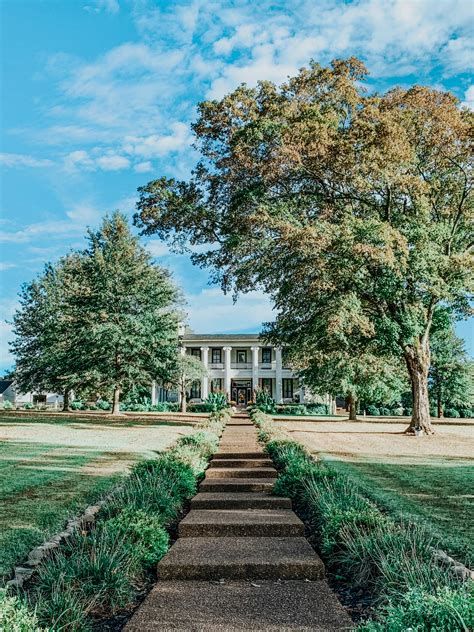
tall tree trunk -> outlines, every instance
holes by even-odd
[[[350,393],[347,397],[348,406],[349,414],[349,420],[352,421],[357,421],[356,398],[351,394]]]
[[[438,418],[442,418],[444,414],[442,400],[441,393],[442,392],[438,391],[437,398],[437,414]]]
[[[69,412],[70,410],[70,390],[66,388],[63,394],[63,406],[62,411],[65,412]]]
[[[181,391],[181,411],[182,413],[186,413],[187,407],[186,395],[186,391],[187,390],[183,389]]]
[[[413,347],[407,347],[405,350],[405,359],[410,377],[412,386],[413,402],[413,413],[411,422],[407,432],[413,432],[415,428],[423,430],[427,434],[435,434],[431,424],[428,391],[428,373],[430,365],[430,353],[428,340],[427,339],[420,342]]]
[[[115,387],[113,395],[113,404],[111,414],[114,415],[119,415],[120,413],[120,387]]]

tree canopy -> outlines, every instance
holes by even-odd
[[[44,274],[24,288],[22,306],[14,320],[17,337],[12,347],[17,357],[15,376],[22,388],[59,388],[66,392],[77,385],[114,395],[113,413],[118,413],[120,393],[124,388],[151,383],[156,378],[164,380],[174,363],[178,348],[178,328],[181,298],[167,270],[153,263],[151,257],[131,232],[125,217],[118,212],[105,217],[98,231],[89,230],[87,235],[88,245],[84,250],[71,254],[55,266],[48,265]]]
[[[358,59],[335,60],[327,69],[314,62],[279,87],[265,80],[253,88],[243,85],[221,100],[199,103],[199,118],[193,126],[201,158],[188,182],[159,178],[141,188],[136,221],[146,235],[156,233],[180,249],[201,245],[191,255],[195,264],[211,267],[213,281],[235,294],[261,288],[272,297],[279,316],[267,331],[282,343],[288,342],[289,330],[311,338],[314,349],[320,344],[313,334],[316,321],[338,319],[341,330],[357,330],[377,341],[381,351],[404,358],[412,383],[414,403],[412,424],[431,432],[427,380],[430,361],[429,335],[435,308],[441,303],[450,305],[459,315],[469,314],[469,293],[472,289],[473,206],[472,201],[472,149],[473,113],[461,108],[452,94],[420,86],[393,89],[383,94],[368,94],[364,88],[368,71]]]

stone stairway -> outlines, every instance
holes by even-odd
[[[178,526],[178,539],[157,566],[158,583],[126,627],[127,631],[158,630],[340,630],[350,628],[350,621],[324,580],[324,565],[304,536],[304,525],[292,510],[290,499],[270,495],[277,473],[258,441],[255,429],[246,415],[235,415],[227,425],[222,436],[218,452],[214,455],[198,493],[191,501],[191,510]]]

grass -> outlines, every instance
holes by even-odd
[[[347,462],[331,459],[331,466],[355,480],[368,495],[387,510],[396,519],[421,523],[441,542],[444,549],[454,557],[468,566],[474,564],[474,464],[459,465],[458,459],[452,465],[448,459],[444,459],[443,463],[430,465],[410,465],[374,462]]]
[[[142,426],[139,419],[104,425],[104,418],[91,419],[57,416],[51,424],[53,415],[44,417],[41,413],[30,413],[27,417],[0,415],[0,434],[7,439],[0,442],[0,585],[11,577],[14,566],[25,560],[30,550],[61,529],[67,520],[95,501],[114,486],[121,474],[127,470],[130,464],[141,458],[153,456],[154,451],[166,448],[180,434],[191,432],[193,427],[159,421],[146,420]]]

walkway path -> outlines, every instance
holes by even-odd
[[[292,510],[290,499],[272,496],[271,492],[277,472],[257,441],[256,431],[246,415],[235,415],[224,430],[218,453],[214,455],[198,494],[191,500],[191,510],[179,525],[178,539],[158,565],[158,582],[126,627],[126,632],[141,632],[149,630],[216,631],[346,630],[351,628],[351,621],[325,581],[323,563],[304,537],[304,525]]]

